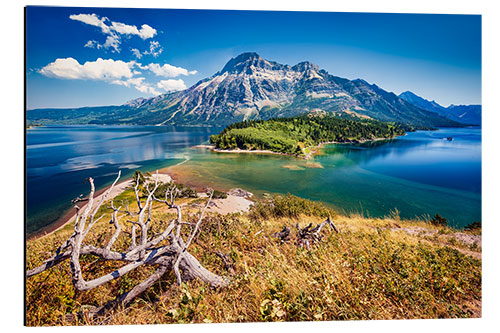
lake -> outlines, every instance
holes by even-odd
[[[187,148],[205,142],[211,134],[221,129],[198,127],[130,126],[87,126],[56,126],[36,127],[27,131],[26,163],[27,173],[27,233],[32,233],[56,221],[72,206],[71,200],[82,194],[87,195],[90,188],[85,180],[89,177],[93,177],[97,189],[110,185],[116,177],[118,170],[122,170],[121,180],[131,177],[136,169],[151,171],[175,164],[185,160]]]
[[[213,153],[193,146],[207,142],[209,135],[219,132],[219,128],[146,126],[55,126],[37,128],[27,131],[27,232],[31,233],[57,220],[71,206],[71,200],[81,194],[87,195],[89,188],[85,178],[93,177],[98,188],[110,184],[120,168],[124,179],[131,176],[136,169],[148,171],[169,167],[168,171],[182,182],[224,189],[241,187],[259,194],[270,193],[290,193],[309,199],[322,201],[345,213],[356,212],[375,217],[384,216],[397,209],[403,218],[412,218],[439,214],[447,219],[451,225],[461,227],[481,219],[481,128],[444,128],[437,131],[419,131],[394,139],[361,144],[341,144],[324,146],[319,154],[309,161],[277,155]],[[445,139],[451,136],[453,141]]]

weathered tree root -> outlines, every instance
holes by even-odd
[[[165,194],[165,200],[159,200],[154,196],[159,184],[157,179],[151,186],[145,186],[148,193],[145,202],[141,201],[139,187],[140,179],[138,175],[134,188],[138,211],[134,212],[115,207],[112,201],[110,207],[113,211],[110,223],[114,225],[115,231],[104,248],[82,244],[93,225],[103,217],[95,218],[97,213],[120,177],[119,172],[117,178],[112,185],[105,193],[97,204],[93,203],[95,190],[93,179],[88,178],[91,188],[87,205],[83,212],[76,206],[77,214],[73,233],[56,251],[54,255],[38,267],[27,271],[27,278],[31,277],[55,266],[64,261],[69,259],[73,286],[78,291],[86,291],[123,276],[129,272],[145,265],[156,265],[156,271],[130,290],[104,305],[91,311],[96,314],[102,314],[106,311],[118,305],[126,305],[136,297],[152,286],[168,271],[174,270],[179,286],[183,280],[199,279],[207,283],[212,287],[217,288],[228,286],[229,280],[207,270],[187,250],[198,231],[205,212],[211,201],[213,190],[209,194],[209,199],[185,242],[181,234],[182,226],[186,224],[182,219],[182,213],[180,207],[174,203],[179,191],[175,188],[169,188]],[[125,262],[123,266],[112,272],[88,281],[83,278],[80,263],[80,255],[93,255],[103,260]],[[152,201],[164,202],[169,208],[177,210],[177,217],[160,233],[153,236],[148,236],[148,230],[152,221]],[[112,247],[123,229],[119,221],[119,212],[135,219],[125,221],[131,223],[130,240],[130,246],[125,252],[112,251]],[[137,239],[136,231],[141,231]]]
[[[339,233],[339,229],[335,225],[329,216],[325,221],[313,228],[311,223],[305,227],[301,229],[298,224],[295,225],[297,230],[296,242],[296,246],[305,247],[310,250],[310,246],[317,243],[321,241],[323,235],[320,233],[323,227],[327,224],[331,227],[331,229],[337,233]],[[285,243],[291,239],[290,233],[291,233],[290,229],[285,225],[284,225],[282,230],[273,234],[274,237],[279,238],[281,243]]]
[[[284,225],[282,230],[279,232],[274,233],[273,236],[280,239],[281,243],[284,243],[290,240],[290,229],[285,225]]]

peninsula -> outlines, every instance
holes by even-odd
[[[314,115],[308,114],[300,116],[287,118],[276,118],[268,120],[255,120],[239,122],[228,126],[219,134],[210,136],[210,142],[218,151],[233,151],[237,149],[245,151],[266,151],[302,157],[308,157],[314,147],[326,143],[362,142],[380,139],[390,139],[406,133],[403,126],[390,122],[383,122],[369,119],[353,118],[347,119],[329,115]]]

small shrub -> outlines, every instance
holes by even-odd
[[[475,221],[474,222],[466,226],[465,226],[464,230],[469,231],[473,231],[480,230],[482,229],[482,225],[481,222]]]
[[[164,183],[159,185],[155,193],[155,196],[159,198],[164,199],[165,198],[165,194],[167,190],[170,190],[175,187],[179,190],[179,194],[176,196],[179,198],[197,198],[198,196],[196,191],[190,187],[186,185],[179,183],[175,183],[171,182],[169,183]]]
[[[441,226],[446,226],[447,224],[447,219],[443,217],[438,214],[436,214],[430,221],[430,222],[432,225]]]
[[[226,199],[227,197],[227,193],[222,191],[216,190],[214,190],[212,198],[215,199]]]
[[[325,218],[329,216],[333,217],[337,214],[333,210],[325,206],[320,202],[316,202],[300,198],[290,194],[284,195],[275,195],[269,200],[260,201],[253,205],[250,211],[250,217],[255,220],[263,219],[267,219],[272,217],[277,218],[286,217],[293,218],[297,218],[302,214],[309,216],[317,216]]]
[[[181,191],[180,197],[187,198],[197,198],[198,196],[196,191],[190,187],[188,186],[184,186]]]
[[[137,183],[138,180],[140,186],[144,184],[149,177],[150,176],[150,172],[145,174],[139,170],[136,170],[133,176],[133,185],[135,186]]]

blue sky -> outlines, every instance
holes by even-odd
[[[220,70],[229,59],[243,52],[254,51],[266,59],[292,65],[305,60],[311,61],[332,74],[350,79],[361,78],[398,94],[407,90],[446,106],[450,104],[481,104],[481,17],[471,15],[399,14],[238,11],[43,7],[27,7],[27,109],[46,107],[72,107],[122,104],[128,100],[186,88]]]

